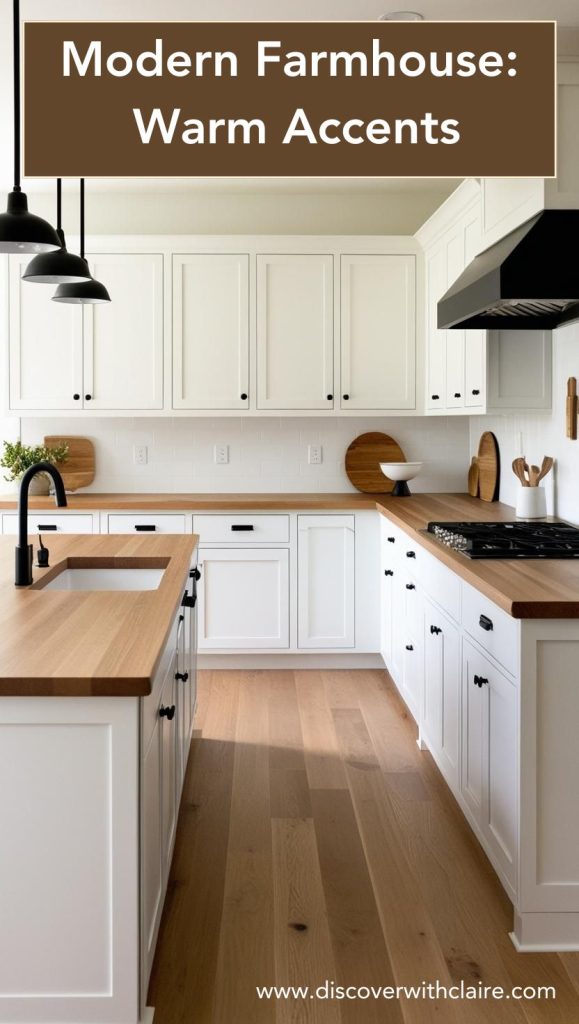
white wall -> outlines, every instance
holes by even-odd
[[[68,419],[25,419],[21,421],[22,438],[27,444],[40,440],[46,434],[81,434],[92,438],[96,447],[97,476],[90,491],[251,492],[288,491],[325,492],[353,490],[344,472],[344,455],[350,442],[363,431],[379,430],[392,434],[402,446],[408,460],[425,460],[424,471],[411,485],[415,491],[464,491],[468,458],[468,421],[460,418],[407,418],[361,419],[278,418],[250,419],[239,418],[177,419],[90,419],[81,421]],[[307,446],[312,443],[323,444],[323,462],[319,467],[307,464]],[[215,465],[213,459],[214,444],[229,444],[230,460],[228,465]],[[133,464],[133,444],[147,444],[149,460],[145,467]],[[0,429],[11,425],[0,421]]]
[[[479,435],[485,430],[492,430],[498,439],[501,458],[501,501],[515,505],[518,484],[511,467],[513,458],[525,454],[528,462],[540,465],[544,455],[552,455],[556,460],[555,471],[546,478],[545,483],[549,512],[579,524],[579,441],[567,440],[565,433],[565,403],[567,379],[570,375],[579,378],[579,322],[566,326],[553,333],[553,408],[551,413],[501,416],[473,417],[470,421],[470,446],[472,455],[477,452]]]

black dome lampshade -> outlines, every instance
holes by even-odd
[[[8,196],[6,213],[0,215],[0,253],[12,254],[23,253],[45,253],[57,250],[62,246],[60,240],[55,230],[49,222],[29,212],[26,194],[21,191],[21,177],[20,154],[21,145],[20,78],[20,19],[19,0],[13,0],[13,58],[14,106],[14,188]]]
[[[52,298],[54,302],[73,304],[96,304],[109,303],[111,299],[105,286],[100,282],[92,278],[88,269],[88,264],[85,258],[85,226],[84,222],[85,200],[85,180],[80,178],[80,239],[81,253],[80,258],[86,267],[88,279],[75,283],[60,283]]]
[[[40,253],[32,259],[22,276],[27,282],[50,284],[66,284],[77,283],[90,280],[91,276],[86,260],[67,251],[64,233],[61,226],[62,206],[62,183],[60,177],[57,181],[57,227],[56,232],[62,245],[58,250],[47,253]]]

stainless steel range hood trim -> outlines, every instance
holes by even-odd
[[[543,211],[474,259],[438,303],[438,328],[443,329],[500,329],[501,323],[512,329],[550,329],[579,318],[579,260],[577,254],[579,239],[579,210]]]

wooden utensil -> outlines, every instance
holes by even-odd
[[[552,468],[554,464],[554,458],[545,456],[543,459],[541,469],[538,477],[537,484],[549,473]]]
[[[345,460],[345,467],[347,475],[352,484],[360,491],[366,493],[391,493],[394,483],[381,472],[380,462],[407,462],[406,457],[397,442],[391,436],[377,432],[368,432],[357,437],[350,445],[347,450]]]
[[[479,496],[483,501],[492,502],[498,500],[500,475],[500,457],[497,439],[492,432],[488,431],[482,434],[480,439],[477,459],[479,468]]]
[[[68,456],[65,462],[59,463],[57,467],[62,475],[66,491],[73,491],[86,486],[93,482],[95,475],[95,458],[94,445],[90,439],[76,436],[52,435],[44,437],[44,444],[50,447],[54,447],[64,444],[68,444]]]
[[[573,440],[577,439],[578,419],[577,379],[573,377],[569,377],[567,384],[566,415],[566,436]]]
[[[531,465],[530,469],[530,473],[529,482],[531,487],[537,487],[540,475],[540,468],[535,465]]]
[[[469,469],[468,476],[468,494],[473,497],[478,497],[479,489],[479,469],[477,457],[473,456]]]
[[[524,458],[519,457],[513,460],[512,467],[513,471],[519,480],[522,486],[529,486],[529,483],[525,475],[524,468]]]

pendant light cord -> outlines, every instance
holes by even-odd
[[[81,177],[80,182],[80,254],[81,258],[85,259],[85,179]]]
[[[13,41],[14,93],[14,191],[21,192],[21,120],[20,101],[21,80],[20,55],[20,9],[19,0],[13,0]]]
[[[57,177],[57,230],[60,231],[62,227],[62,179]]]

